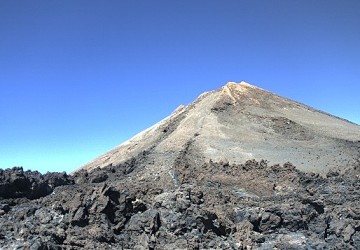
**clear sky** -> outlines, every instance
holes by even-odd
[[[281,0],[233,0],[161,0],[108,0],[104,1],[82,0],[0,0],[0,168],[18,166],[43,172],[50,171],[72,171],[168,115],[180,104],[188,104],[204,91],[217,89],[229,81],[238,82],[242,80],[360,124],[360,0]]]

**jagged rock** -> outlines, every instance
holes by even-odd
[[[91,179],[92,184],[93,183],[99,183],[103,182],[107,180],[108,176],[107,174],[100,174],[95,176]]]
[[[350,241],[352,237],[355,233],[356,232],[354,227],[350,224],[344,229],[343,235],[344,239],[345,242],[349,242]]]
[[[72,178],[65,173],[50,173],[43,175],[36,171],[23,171],[23,167],[13,167],[15,168],[0,171],[0,197],[5,198],[20,198],[24,197],[30,199],[35,199],[46,196],[52,192],[54,188],[58,186],[72,184],[73,182]]]
[[[258,228],[260,232],[267,232],[273,230],[277,228],[281,225],[282,221],[282,218],[276,215],[271,213],[266,212],[262,214],[261,219],[260,219],[258,224]]]
[[[244,164],[233,165],[213,162],[202,171],[202,177],[192,184],[183,184],[165,192],[153,183],[126,182],[126,178],[114,182],[110,173],[108,179],[102,183],[83,182],[79,185],[74,179],[74,184],[56,187],[53,192],[45,197],[33,200],[23,199],[6,199],[1,202],[0,231],[0,243],[5,250],[15,243],[11,239],[20,239],[19,247],[38,247],[46,249],[81,248],[95,249],[102,248],[155,249],[161,246],[165,249],[180,248],[198,248],[245,249],[249,247],[263,249],[290,249],[325,248],[329,245],[351,249],[360,245],[358,214],[359,184],[357,178],[344,175],[328,178],[304,173],[292,167],[284,166],[268,166],[266,162],[250,161]],[[220,186],[207,186],[208,180],[215,177]],[[284,188],[279,193],[271,183],[281,183]],[[256,177],[257,186],[247,182]],[[92,179],[91,171],[86,178]],[[239,195],[240,190],[246,195]],[[308,190],[313,190],[310,195]]]
[[[71,225],[76,225],[80,227],[84,227],[84,226],[88,225],[88,213],[85,207],[80,207],[76,212],[73,217],[71,223],[73,224]]]
[[[159,212],[156,210],[148,210],[142,213],[138,213],[132,216],[126,228],[127,230],[140,233],[144,232],[148,234],[155,234],[158,230],[161,225]]]
[[[9,212],[10,210],[10,208],[8,204],[0,204],[0,216],[5,214]]]

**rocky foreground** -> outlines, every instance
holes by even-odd
[[[180,159],[177,163],[172,174],[174,187],[163,187],[161,182],[154,177],[153,181],[130,181],[141,171],[132,168],[136,160],[130,161],[118,166],[101,169],[96,169],[89,173],[84,171],[71,176],[64,173],[50,173],[43,175],[37,172],[24,171],[20,168],[0,170],[0,249],[177,249],[360,249],[360,184],[359,180],[360,168],[356,166],[344,172],[329,172],[325,178],[317,174],[300,172],[291,164],[268,166],[266,161],[250,161],[240,165],[231,165],[226,162],[209,162],[194,169]]]

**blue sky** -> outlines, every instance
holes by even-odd
[[[272,0],[233,1],[203,0],[154,0],[150,1],[128,0],[75,0],[50,1],[46,0],[0,0],[0,168],[18,166],[43,172],[50,171],[71,171],[101,154],[168,115],[180,104],[188,104],[203,92],[221,87],[228,81],[246,81],[263,88],[360,124],[360,1],[306,0]]]

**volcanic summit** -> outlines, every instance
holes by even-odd
[[[180,106],[168,117],[114,149],[82,167],[70,175],[63,173],[48,173],[43,175],[35,171],[24,171],[20,166],[0,171],[0,249],[148,249],[152,250],[195,249],[226,249],[245,250],[261,249],[360,249],[360,126],[339,118],[269,92],[244,82],[238,84],[230,82],[220,89],[204,93],[188,106]]]
[[[194,164],[211,161],[226,161],[230,163],[241,163],[251,159],[265,159],[274,164],[283,164],[289,160],[301,170],[310,172],[325,173],[330,169],[350,165],[359,158],[360,154],[358,148],[360,137],[360,127],[345,120],[333,116],[296,102],[279,96],[244,82],[239,83],[229,82],[220,89],[204,93],[188,106],[180,106],[168,117],[107,153],[101,156],[83,167],[83,169],[89,170],[99,167],[116,166],[132,158],[145,153],[147,158],[142,164],[153,171],[160,172],[168,172],[185,148]]]

